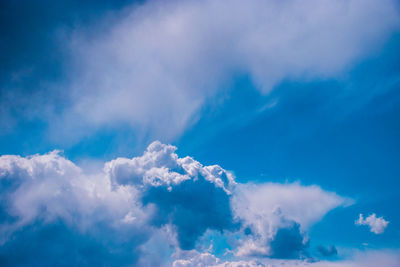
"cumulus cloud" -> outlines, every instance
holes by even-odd
[[[292,184],[278,184],[268,183],[266,184],[247,184],[238,186],[232,201],[235,215],[242,220],[249,233],[242,243],[237,252],[238,256],[249,256],[253,255],[264,256],[269,256],[281,258],[296,258],[302,255],[307,245],[308,238],[304,234],[308,227],[318,221],[329,211],[337,206],[346,204],[350,201],[333,193],[326,192],[316,186],[302,186],[296,183]]]
[[[204,167],[198,162],[189,157],[179,158],[175,152],[176,147],[169,145],[164,145],[158,142],[154,142],[148,148],[143,156],[131,159],[116,159],[106,164],[105,171],[109,174],[111,181],[120,185],[129,185],[134,188],[138,189],[138,195],[143,205],[156,208],[151,222],[155,227],[171,223],[176,227],[178,242],[183,249],[193,249],[196,240],[208,229],[223,230],[233,229],[234,225],[230,207],[230,191],[235,182],[232,174],[227,172],[217,165]]]
[[[71,94],[71,103],[64,112],[63,120],[55,120],[75,130],[78,122],[81,129],[126,123],[153,136],[168,141],[181,134],[183,130],[195,120],[195,115],[207,100],[223,88],[227,88],[232,80],[239,75],[247,75],[262,93],[268,93],[280,82],[286,79],[305,79],[334,77],[376,48],[398,28],[399,18],[396,0],[306,1],[293,0],[289,1],[260,0],[242,1],[236,0],[212,1],[150,1],[128,8],[96,25],[95,29],[80,29],[73,33],[69,46],[68,58],[72,58],[68,74],[70,80],[66,89]],[[70,135],[80,131],[69,131]]]
[[[364,218],[362,214],[360,214],[358,220],[355,221],[355,224],[358,225],[365,225],[369,226],[371,232],[375,233],[376,234],[382,234],[385,230],[389,223],[389,221],[387,221],[382,217],[376,217],[376,214],[374,213],[369,216],[365,218]]]
[[[1,235],[0,259],[2,263],[12,265],[16,264],[59,265],[89,265],[101,262],[108,263],[115,262],[121,265],[136,261],[138,254],[135,249],[149,237],[150,229],[146,222],[146,211],[134,204],[134,196],[127,190],[121,187],[111,191],[109,179],[104,175],[87,175],[78,167],[70,161],[61,156],[59,152],[55,151],[44,155],[36,155],[25,158],[17,156],[0,156],[0,181],[1,197],[0,212],[1,216],[0,231]],[[135,224],[127,225],[123,220],[128,213],[136,216]]]
[[[105,163],[103,169],[90,175],[56,151],[43,155],[24,157],[8,155],[0,157],[0,231],[1,235],[0,261],[5,264],[23,264],[30,263],[45,264],[88,265],[111,262],[121,265],[137,263],[143,265],[158,265],[170,256],[175,250],[188,251],[198,248],[197,243],[206,232],[214,231],[239,237],[232,245],[237,256],[267,256],[277,258],[300,258],[307,245],[306,229],[321,218],[328,211],[344,203],[344,199],[333,193],[326,192],[316,186],[302,186],[298,184],[265,184],[255,185],[236,183],[233,174],[216,165],[206,166],[190,157],[178,157],[175,146],[163,144],[157,141],[149,145],[143,155],[131,158],[119,158]],[[227,265],[211,255],[200,253],[195,260],[177,259],[177,266],[202,261],[225,264],[221,266],[242,266],[240,261]],[[67,258],[60,258],[68,247],[74,247],[68,250]],[[45,250],[51,251],[46,257]]]

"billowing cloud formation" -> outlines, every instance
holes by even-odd
[[[355,224],[358,225],[365,225],[369,226],[371,232],[375,233],[376,234],[382,234],[385,230],[387,226],[389,223],[389,221],[387,221],[382,217],[376,217],[376,214],[374,213],[364,219],[363,215],[361,213],[359,216],[358,220],[355,221]]]
[[[15,156],[0,156],[0,176],[1,202],[0,210],[1,218],[0,233],[1,239],[0,258],[3,263],[14,264],[82,265],[96,264],[100,262],[109,263],[125,264],[136,261],[135,249],[148,238],[150,230],[146,223],[146,211],[134,204],[134,196],[125,188],[121,187],[111,190],[109,179],[104,175],[85,175],[81,169],[55,151],[45,155],[37,155],[26,158]],[[129,214],[134,214],[137,218],[134,225],[125,224],[124,218]]]
[[[137,190],[137,194],[143,205],[148,205],[155,208],[151,223],[156,226],[160,226],[170,223],[176,226],[178,240],[181,247],[185,249],[193,249],[196,239],[208,229],[223,230],[228,230],[234,227],[229,200],[230,191],[235,183],[232,175],[217,165],[204,167],[198,162],[189,157],[179,158],[174,152],[177,148],[170,145],[164,145],[158,142],[154,142],[148,148],[143,156],[131,159],[117,159],[107,163],[105,169],[113,182],[119,185],[129,185]]]
[[[289,1],[259,0],[243,1],[235,0],[205,1],[149,1],[118,13],[115,18],[96,25],[95,31],[81,29],[73,35],[68,56],[73,58],[69,74],[71,78],[67,91],[71,91],[72,99],[70,107],[65,111],[63,123],[75,129],[74,124],[80,123],[80,128],[123,123],[149,131],[154,137],[169,140],[182,132],[205,101],[227,86],[236,76],[247,75],[262,93],[269,93],[275,85],[286,79],[302,79],[334,77],[379,45],[398,27],[399,17],[396,0],[307,1],[293,0]],[[100,25],[108,25],[100,31]]]
[[[330,210],[344,203],[342,198],[333,193],[326,192],[315,186],[305,187],[298,184],[274,184],[248,185],[235,182],[233,175],[217,165],[205,166],[190,157],[179,158],[175,152],[176,147],[153,142],[141,156],[132,159],[118,158],[106,163],[103,170],[93,174],[88,174],[56,151],[46,154],[27,157],[5,156],[0,157],[0,231],[1,235],[0,261],[5,264],[18,264],[34,263],[40,264],[91,265],[101,263],[124,265],[138,262],[143,265],[157,262],[157,257],[164,257],[171,254],[171,248],[187,250],[194,249],[199,238],[208,230],[237,235],[239,241],[232,244],[238,256],[268,256],[278,258],[299,258],[306,245],[305,230]],[[212,256],[200,256],[201,260],[217,260]],[[67,257],[61,257],[64,250],[68,251]],[[143,257],[151,254],[149,260]],[[167,245],[161,248],[160,243]]]

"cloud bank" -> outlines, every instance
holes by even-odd
[[[387,221],[382,217],[376,217],[376,214],[374,213],[369,216],[365,218],[364,218],[362,214],[360,214],[358,220],[355,221],[355,224],[358,225],[365,225],[369,226],[371,232],[376,234],[380,234],[384,233],[385,230],[389,223],[389,221]]]
[[[348,260],[342,260],[333,262],[325,261],[312,261],[286,260],[264,259],[256,261],[224,261],[216,257],[209,253],[192,253],[192,257],[188,259],[175,261],[173,267],[198,267],[202,266],[223,267],[294,267],[371,267],[381,266],[390,267],[398,267],[400,261],[399,250],[396,251],[371,251],[357,252],[353,258]]]
[[[130,158],[118,158],[104,164],[104,169],[92,174],[87,173],[56,151],[43,155],[24,157],[10,155],[0,157],[0,230],[1,234],[0,261],[8,265],[32,263],[69,265],[73,264],[84,265],[113,263],[119,265],[135,264],[148,265],[168,262],[174,251],[189,251],[208,244],[199,244],[200,238],[207,230],[238,237],[231,244],[237,256],[285,258],[301,258],[306,246],[306,229],[321,218],[326,212],[345,203],[345,199],[333,193],[324,191],[316,186],[302,186],[298,184],[264,184],[257,186],[237,183],[232,173],[217,165],[205,166],[190,157],[181,158],[175,153],[176,147],[154,141],[141,156]]]
[[[207,101],[232,83],[236,77],[247,76],[262,93],[267,94],[278,84],[284,80],[324,79],[338,76],[358,61],[379,47],[399,27],[399,16],[397,2],[393,0],[374,1],[370,0],[333,1],[323,0],[304,1],[296,0],[289,1],[261,0],[242,1],[234,0],[212,1],[148,1],[109,16],[94,28],[78,28],[68,42],[68,58],[72,58],[68,70],[69,82],[64,88],[72,100],[62,113],[61,117],[54,120],[54,129],[59,129],[57,122],[79,131],[67,131],[65,135],[82,135],[98,127],[127,124],[139,132],[167,141],[178,136],[196,120],[196,114]]]

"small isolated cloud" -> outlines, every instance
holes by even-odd
[[[345,199],[333,193],[327,192],[316,186],[304,186],[297,184],[241,184],[236,182],[234,175],[217,165],[205,166],[190,157],[180,158],[175,152],[177,148],[157,141],[149,145],[143,155],[131,158],[119,158],[105,163],[103,168],[92,174],[87,174],[79,167],[56,151],[47,154],[24,157],[10,155],[0,156],[0,262],[9,265],[34,263],[38,265],[97,265],[101,263],[111,265],[159,265],[170,260],[171,254],[175,251],[187,252],[208,245],[199,243],[206,232],[217,232],[222,235],[239,237],[229,243],[236,256],[284,258],[301,258],[307,249],[308,239],[306,232],[309,226],[321,219],[328,211],[345,203]],[[177,259],[175,266],[202,266],[199,262],[208,262],[222,266],[259,266],[255,265],[244,265],[239,261],[228,264],[218,260],[214,256],[200,253],[193,259]]]
[[[385,230],[389,223],[389,221],[387,221],[382,217],[376,217],[376,214],[374,213],[369,216],[365,218],[364,218],[362,214],[360,214],[358,220],[355,221],[355,224],[358,225],[366,225],[370,227],[370,231],[376,234],[380,234],[384,233]]]

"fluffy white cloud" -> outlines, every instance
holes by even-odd
[[[222,189],[229,194],[231,189],[235,184],[234,178],[232,174],[226,171],[217,165],[203,167],[199,162],[190,157],[180,158],[175,152],[177,148],[171,145],[164,145],[157,141],[149,145],[147,149],[143,155],[139,157],[135,157],[131,159],[121,158],[105,163],[105,171],[109,176],[113,183],[119,185],[139,185],[144,186],[148,185],[153,187],[164,186],[171,190],[173,185],[177,185],[182,183],[187,180],[192,180],[197,181],[200,177]]]
[[[240,236],[240,241],[232,243],[238,255],[284,258],[299,258],[307,240],[304,232],[310,225],[321,219],[326,212],[344,203],[344,199],[333,193],[326,192],[316,186],[302,186],[298,184],[240,184],[235,182],[233,174],[216,165],[205,166],[190,157],[180,158],[175,152],[177,147],[154,142],[147,149],[142,156],[116,159],[105,163],[103,170],[93,174],[88,174],[56,151],[46,154],[27,157],[5,156],[0,157],[0,229],[1,236],[0,259],[12,260],[12,253],[21,253],[20,259],[51,265],[59,261],[58,253],[53,253],[54,259],[43,256],[44,263],[36,258],[39,254],[38,247],[24,248],[24,242],[44,244],[45,248],[51,249],[53,243],[58,243],[56,249],[60,254],[68,245],[77,249],[69,252],[70,264],[75,265],[82,261],[95,265],[100,261],[124,264],[135,262],[145,265],[151,263],[157,265],[161,260],[157,256],[163,257],[175,249],[193,250],[200,237],[208,230]],[[198,254],[196,259],[182,259],[175,264],[196,266],[197,262],[209,261],[227,266],[242,266],[240,261],[229,265],[208,254]],[[97,251],[101,256],[90,257],[81,251]],[[45,238],[50,231],[53,239]]]
[[[37,155],[26,158],[15,156],[0,156],[0,173],[2,193],[2,210],[7,216],[0,228],[4,234],[15,231],[38,220],[51,223],[60,219],[69,225],[79,228],[81,232],[92,231],[94,226],[104,224],[111,227],[117,231],[127,229],[136,229],[133,234],[139,231],[145,232],[152,226],[160,227],[172,223],[176,228],[178,240],[181,246],[192,248],[197,238],[208,228],[217,230],[230,229],[233,225],[229,199],[230,189],[235,183],[232,175],[216,165],[203,167],[200,163],[189,157],[179,158],[175,152],[176,147],[153,142],[142,156],[129,159],[121,158],[105,163],[104,171],[94,175],[87,175],[78,167],[55,151],[45,155]]]
[[[193,248],[197,239],[208,229],[223,230],[233,229],[234,223],[230,206],[230,197],[232,188],[236,185],[232,174],[226,171],[217,165],[209,166],[204,166],[190,157],[181,158],[175,153],[176,147],[155,142],[148,147],[143,156],[130,159],[119,158],[105,164],[105,171],[113,183],[119,186],[126,186],[135,190],[138,197],[144,205],[155,208],[151,223],[152,225],[159,226],[171,223],[176,227],[178,241],[181,247],[187,249]]]
[[[138,246],[148,239],[152,232],[152,228],[148,225],[148,219],[151,214],[147,209],[141,206],[132,190],[122,187],[112,189],[109,178],[102,172],[92,175],[85,174],[78,166],[66,159],[57,150],[48,154],[31,156],[25,158],[17,156],[0,156],[0,235],[1,239],[0,254],[1,265],[94,265],[115,263],[122,265],[135,262],[139,256]]]
[[[253,255],[283,257],[298,257],[306,246],[308,240],[303,234],[306,229],[310,226],[321,219],[326,213],[337,206],[349,203],[349,201],[333,193],[327,192],[316,186],[302,186],[296,183],[292,184],[278,184],[268,183],[266,184],[248,184],[238,186],[232,201],[235,215],[242,220],[244,225],[250,230],[249,238],[245,240],[236,253],[240,256],[248,256]]]
[[[396,0],[367,0],[333,1],[325,0],[299,1],[253,0],[247,1],[231,0],[215,1],[209,0],[193,1],[151,1],[125,9],[110,19],[96,25],[95,29],[80,29],[74,33],[70,43],[68,57],[73,59],[69,70],[71,79],[67,89],[72,95],[71,107],[65,110],[64,120],[55,120],[72,129],[68,134],[80,134],[74,129],[122,123],[128,123],[137,130],[141,129],[155,138],[170,140],[178,135],[195,120],[195,114],[208,98],[213,96],[222,88],[226,88],[237,75],[248,75],[261,92],[268,94],[276,84],[286,79],[305,79],[334,77],[380,45],[399,26],[399,17]],[[81,123],[77,128],[75,123]]]
[[[376,217],[376,214],[374,213],[369,216],[365,218],[364,218],[362,214],[360,214],[358,220],[355,221],[355,224],[358,225],[365,225],[369,226],[371,232],[375,233],[376,234],[382,234],[385,230],[387,226],[389,223],[389,221],[387,221],[382,217]]]
[[[147,232],[145,223],[146,217],[145,211],[139,207],[132,204],[135,197],[132,193],[122,187],[111,190],[110,181],[106,176],[101,174],[93,175],[87,175],[73,163],[61,156],[57,150],[47,154],[24,158],[17,156],[0,156],[0,185],[2,192],[0,197],[2,201],[1,210],[5,215],[0,227],[2,239],[23,227],[39,221],[49,224],[60,220],[72,227],[76,227],[83,232],[97,231],[95,226],[99,224],[105,224],[112,229],[123,232],[127,236],[136,234],[140,227],[142,232]],[[123,227],[128,214],[134,214],[136,220],[135,227]],[[5,238],[2,242],[7,242]]]

